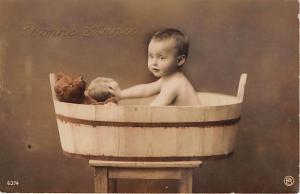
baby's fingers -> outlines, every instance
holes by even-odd
[[[121,92],[119,88],[115,89],[109,88],[109,92],[114,96],[118,97],[119,99],[120,95]]]
[[[111,83],[107,83],[108,88],[115,89],[119,88],[119,86],[117,82],[109,82]]]
[[[115,91],[113,88],[109,87],[108,90],[112,95],[113,93],[114,95]]]

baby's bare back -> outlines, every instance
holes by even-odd
[[[201,104],[198,96],[194,88],[190,82],[185,76],[182,72],[178,72],[176,73],[170,77],[162,80],[162,86],[161,90],[172,90],[175,96],[173,101],[171,105],[182,106],[196,106]]]

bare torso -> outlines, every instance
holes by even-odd
[[[183,106],[196,106],[201,104],[198,96],[195,90],[190,82],[185,76],[184,74],[180,72],[176,72],[170,76],[161,78],[162,80],[161,91],[163,90],[172,91],[174,94],[174,99],[170,105]]]

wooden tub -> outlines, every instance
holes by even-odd
[[[198,93],[200,99],[203,105],[195,107],[181,106],[169,106],[153,107],[147,106],[153,98],[146,98],[121,100],[118,105],[88,105],[59,102],[52,94],[54,104],[61,145],[64,153],[69,155],[85,157],[89,159],[147,161],[184,160],[200,159],[219,156],[225,156],[233,152],[237,130],[238,131],[245,84],[247,75],[242,73],[239,85],[237,96],[226,95],[217,93]],[[50,78],[52,93],[55,80],[55,75],[50,73]]]

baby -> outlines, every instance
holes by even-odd
[[[195,106],[200,105],[200,102],[196,92],[192,85],[186,77],[181,71],[181,67],[185,64],[188,54],[189,42],[187,36],[178,30],[174,29],[165,29],[157,32],[153,35],[148,46],[148,68],[153,75],[159,78],[158,80],[151,83],[137,85],[120,91],[119,87],[111,88],[110,92],[120,99],[130,98],[147,97],[158,94],[158,96],[152,101],[151,106],[177,105],[178,106]]]

